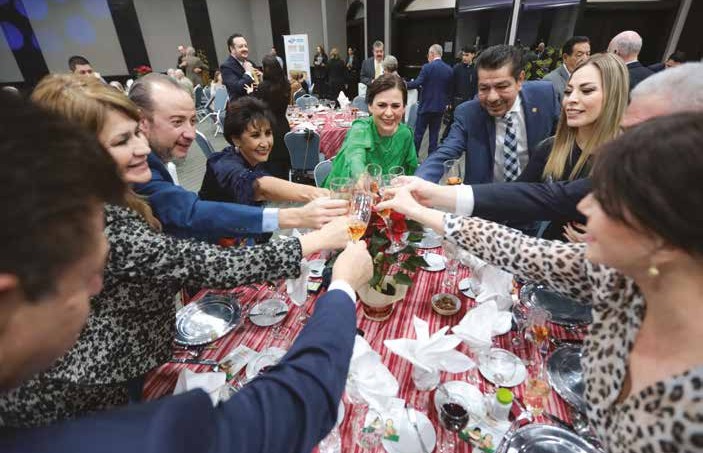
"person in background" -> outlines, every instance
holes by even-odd
[[[196,50],[192,47],[187,47],[185,55],[181,62],[179,68],[185,70],[185,74],[194,86],[198,85],[203,86],[203,82],[202,73],[209,70],[209,68],[200,58],[196,56]]]
[[[147,203],[130,190],[125,197],[128,208],[110,205],[105,208],[105,232],[112,250],[105,268],[103,290],[91,300],[91,315],[76,344],[55,365],[11,392],[0,396],[0,411],[5,426],[35,426],[127,404],[129,396],[133,400],[140,399],[143,377],[148,371],[165,363],[171,355],[175,326],[174,296],[186,284],[220,288],[232,288],[243,284],[298,276],[301,257],[328,248],[342,248],[348,239],[346,219],[340,220],[292,241],[278,240],[264,246],[227,249],[191,240],[179,240],[159,233],[160,226]],[[45,78],[35,89],[32,98],[37,105],[63,116],[97,135],[99,142],[113,158],[124,181],[129,185],[148,181],[151,176],[146,160],[149,150],[146,141],[139,131],[140,111],[127,97],[94,80],[57,75]]]
[[[383,73],[388,74],[398,75],[398,63],[397,58],[391,55],[387,55],[384,59],[382,63]]]
[[[69,57],[68,63],[69,69],[71,73],[82,76],[89,75],[96,75],[89,61],[85,57],[77,55]],[[96,77],[100,77],[97,74]]]
[[[591,51],[589,38],[585,36],[573,36],[565,42],[562,48],[562,62],[564,63],[543,77],[543,79],[552,82],[555,88],[560,104],[563,99],[567,81],[574,69],[589,58]]]
[[[685,52],[681,51],[676,51],[670,55],[664,63],[658,63],[648,66],[648,68],[655,73],[661,71],[665,69],[672,68],[680,65],[686,62],[686,56]]]
[[[186,55],[186,47],[182,45],[177,46],[178,58],[176,68],[181,67],[181,64]]]
[[[285,73],[285,67],[283,59],[277,54],[276,48],[272,46],[270,53],[270,55],[274,56],[282,69],[283,69]]]
[[[579,65],[572,71],[565,90],[560,117],[555,136],[545,139],[533,151],[527,166],[517,181],[529,182],[573,180],[589,177],[596,151],[605,143],[614,139],[620,132],[620,126],[628,101],[628,86],[629,76],[626,68],[620,59],[611,54],[597,54]],[[552,222],[541,236],[547,239],[565,238],[572,241],[579,241],[582,237],[583,226],[558,222]]]
[[[182,86],[184,90],[190,94],[194,100],[194,87],[192,82],[185,76],[184,72],[180,69],[176,69],[174,72],[174,77],[177,82]]]
[[[320,98],[327,96],[327,84],[328,70],[327,65],[328,61],[328,57],[322,45],[318,45],[316,48],[316,52],[313,57],[312,72],[313,93],[317,95]]]
[[[375,41],[372,46],[372,56],[364,60],[361,65],[360,76],[360,82],[368,86],[372,83],[373,80],[377,78],[383,73],[382,64],[384,57],[384,44],[380,41]]]
[[[414,133],[415,149],[419,152],[425,132],[429,128],[428,156],[436,150],[438,141],[439,131],[444,113],[450,103],[452,76],[452,68],[442,60],[443,48],[438,44],[434,44],[428,49],[427,58],[428,63],[424,64],[417,78],[407,83],[408,90],[421,88],[421,94],[419,104],[417,120]]]
[[[230,102],[240,97],[247,95],[247,85],[255,88],[261,74],[259,70],[255,68],[252,62],[248,60],[249,53],[248,44],[243,35],[236,33],[228,37],[227,42],[229,53],[228,58],[221,64],[220,69],[224,83],[227,88]]]
[[[451,124],[453,123],[454,111],[458,105],[474,98],[477,92],[477,82],[478,78],[475,66],[473,62],[476,52],[474,47],[465,46],[461,52],[461,60],[453,66],[451,94],[450,98],[451,102],[447,117],[444,122],[446,126],[443,132],[442,139],[443,141],[449,133]]]
[[[126,91],[123,86],[119,81],[112,81],[108,84],[112,87],[116,89],[121,92],[121,93],[126,94]]]
[[[329,196],[329,191],[312,186],[289,182],[287,177],[281,178],[271,175],[266,166],[277,139],[274,132],[277,119],[265,103],[252,97],[244,97],[230,104],[224,124],[224,134],[230,146],[208,157],[205,175],[199,195],[202,200],[233,202],[245,205],[261,206],[265,201],[290,202],[307,202],[316,198]],[[276,67],[280,69],[273,56],[267,56]],[[263,240],[267,240],[270,235],[266,235]]]
[[[347,133],[341,148],[333,161],[332,169],[322,186],[328,188],[332,179],[339,176],[357,178],[365,169],[367,164],[372,163],[380,165],[385,174],[393,166],[402,166],[406,174],[412,174],[417,167],[417,157],[414,146],[411,129],[402,122],[407,101],[407,89],[404,81],[398,76],[391,74],[384,74],[371,84],[366,95],[369,117],[356,119]]]
[[[281,208],[264,208],[227,203],[200,200],[197,194],[175,185],[165,166],[167,162],[186,156],[195,136],[195,109],[191,99],[178,83],[164,75],[152,73],[137,80],[129,92],[130,99],[138,105],[142,113],[140,129],[147,139],[153,152],[147,157],[152,176],[148,183],[134,185],[137,193],[147,198],[165,233],[179,237],[200,239],[215,243],[223,237],[237,238],[264,233],[286,228],[318,228],[346,212],[346,204],[341,200],[317,199],[301,207]]]
[[[638,61],[638,57],[643,44],[641,36],[635,31],[628,30],[620,33],[611,40],[608,46],[608,52],[613,53],[620,57],[627,66],[630,77],[629,86],[632,91],[640,82],[653,74],[651,70],[644,66]]]
[[[210,84],[210,94],[213,95],[218,88],[224,87],[224,84],[223,84],[221,72],[217,69],[214,74],[213,78]]]
[[[340,58],[337,48],[332,48],[330,52],[330,57],[327,63],[329,93],[328,94],[329,98],[336,100],[339,94],[344,88],[346,73],[345,63]]]
[[[345,63],[347,73],[346,74],[346,81],[347,89],[346,93],[348,98],[351,100],[358,95],[359,72],[361,65],[361,60],[356,54],[354,47],[348,47]]]
[[[599,151],[593,171],[593,193],[581,200],[577,208],[587,219],[585,244],[566,244],[527,237],[512,229],[483,219],[457,216],[421,206],[414,199],[408,187],[397,190],[393,199],[379,204],[377,209],[392,209],[432,228],[446,239],[481,259],[527,281],[540,281],[553,290],[578,300],[590,302],[593,319],[583,344],[581,364],[585,386],[587,423],[607,452],[645,451],[661,453],[672,451],[700,451],[702,428],[697,414],[703,413],[703,353],[700,347],[703,337],[700,320],[703,315],[703,188],[699,177],[703,172],[703,154],[699,151],[703,138],[703,112],[678,114],[647,121],[606,144]]]
[[[275,119],[270,125],[273,136],[273,145],[267,156],[267,160],[262,167],[269,174],[277,178],[288,180],[291,166],[290,156],[284,141],[284,137],[290,130],[286,113],[289,102],[291,87],[285,76],[282,68],[271,54],[262,59],[263,71],[263,80],[253,96],[264,101]],[[225,132],[225,137],[232,146],[232,140]],[[240,203],[232,199],[221,201],[233,201]],[[252,204],[250,201],[242,204]]]

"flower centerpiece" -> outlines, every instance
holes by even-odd
[[[147,65],[141,65],[134,68],[133,69],[133,73],[135,78],[139,78],[144,76],[152,72],[153,72],[151,67]]]
[[[391,211],[386,221],[375,213],[368,225],[366,236],[369,252],[373,260],[373,276],[367,285],[358,290],[359,296],[363,304],[365,316],[369,319],[381,321],[387,319],[392,314],[395,303],[403,299],[408,289],[412,284],[412,276],[418,267],[428,266],[423,257],[417,254],[417,248],[406,244],[421,241],[423,236],[423,227],[418,223],[407,219],[401,214]],[[404,246],[396,247],[404,239]]]

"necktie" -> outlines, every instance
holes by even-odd
[[[520,169],[517,151],[517,140],[515,126],[510,112],[508,112],[504,118],[506,125],[506,130],[503,149],[504,157],[504,173],[505,181],[508,182],[514,181],[520,175]]]

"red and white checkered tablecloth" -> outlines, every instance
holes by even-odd
[[[432,295],[440,292],[444,273],[419,270],[414,277],[414,282],[403,301],[396,304],[394,312],[388,320],[381,322],[367,320],[363,315],[361,304],[357,307],[357,326],[364,331],[364,336],[374,350],[380,354],[383,362],[397,379],[400,387],[398,396],[415,405],[423,398],[427,404],[428,396],[416,390],[411,378],[412,364],[392,353],[382,344],[385,339],[414,338],[415,334],[412,324],[413,314],[428,321],[431,333],[447,325],[457,325],[468,309],[474,306],[474,301],[460,294],[462,309],[453,316],[440,316],[432,310],[430,302]],[[256,351],[264,350],[270,341],[269,328],[259,327],[247,321],[241,327],[212,344],[213,349],[205,349],[199,358],[220,359],[237,346],[243,344]],[[172,393],[179,373],[185,366],[196,372],[209,372],[211,367],[168,363],[153,371],[147,378],[144,389],[145,399],[154,399]],[[263,286],[244,287],[234,290],[213,292],[225,293],[237,291],[241,303],[255,303],[270,296],[270,290]],[[344,452],[363,452],[352,443],[351,406],[346,402],[346,417],[340,428]],[[552,390],[545,410],[569,422],[570,418],[568,405]],[[471,375],[477,376],[482,392],[491,389],[492,385],[481,376],[477,368],[463,373],[441,373],[441,381],[459,380],[468,381]],[[293,336],[297,336],[301,326],[296,319],[300,309],[291,305],[291,310],[281,325],[289,328]],[[552,324],[552,336],[562,339],[581,339],[584,332],[573,332]],[[428,415],[438,434],[438,444],[441,428],[432,401],[434,391],[430,393]],[[513,350],[511,340],[515,332],[511,332],[495,338],[494,346]],[[525,383],[511,389],[517,397],[523,398]],[[469,275],[469,270],[460,265],[456,282]],[[457,452],[470,452],[472,448],[466,443],[459,441]],[[457,348],[463,352],[468,352],[467,346],[463,343]],[[200,291],[193,300],[201,298],[208,291]],[[315,302],[308,302],[307,308],[310,313]],[[441,254],[440,248],[431,251]]]

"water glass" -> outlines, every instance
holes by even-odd
[[[460,185],[463,181],[461,165],[460,161],[456,159],[451,159],[443,162],[444,173],[442,179],[446,185]]]
[[[531,412],[533,416],[538,416],[542,414],[547,403],[548,398],[551,392],[551,388],[548,381],[544,367],[541,363],[531,368],[524,390],[523,401],[527,409]]]
[[[443,403],[439,408],[439,417],[440,423],[444,429],[443,436],[443,441],[440,447],[440,452],[454,452],[456,447],[455,437],[455,433],[457,433],[466,427],[470,419],[469,406],[465,400],[456,394],[449,393]]]

